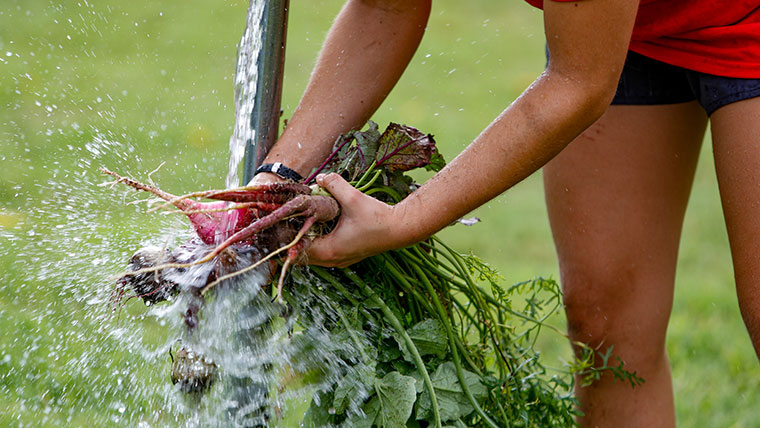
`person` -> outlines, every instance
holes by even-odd
[[[588,387],[575,389],[582,409],[581,426],[670,427],[675,425],[673,394],[664,338],[672,304],[676,260],[683,219],[703,135],[710,119],[718,180],[729,238],[741,311],[756,351],[760,350],[760,257],[760,191],[760,0],[600,0],[528,2],[543,8],[548,61],[545,71],[462,152],[441,171],[402,202],[392,207],[356,191],[337,174],[319,176],[318,183],[336,197],[343,211],[335,230],[314,242],[308,254],[311,263],[329,266],[347,266],[369,256],[423,240],[546,165],[543,173],[550,222],[557,251],[570,337],[603,351],[610,344],[629,370],[636,371],[646,382],[636,388],[607,376]],[[304,176],[328,155],[337,135],[364,125],[388,94],[411,59],[423,35],[431,6],[431,0],[349,0],[331,27],[306,90],[284,133],[267,156],[266,162],[280,162]],[[278,179],[264,172],[253,179],[260,182]],[[467,192],[450,192],[451,187],[471,189]]]

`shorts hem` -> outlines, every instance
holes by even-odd
[[[669,100],[654,100],[650,98],[644,98],[637,98],[615,99],[614,98],[610,105],[665,105],[680,104],[689,102],[697,100],[694,98],[688,98]]]
[[[754,89],[742,91],[726,95],[720,99],[704,104],[703,106],[709,118],[717,109],[733,103],[750,99],[760,97],[760,87]]]

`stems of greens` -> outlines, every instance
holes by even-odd
[[[378,295],[360,278],[355,273],[348,269],[343,269],[344,274],[359,287],[366,296],[379,306],[388,321],[396,331],[403,339],[409,351],[413,357],[418,370],[424,381],[430,395],[436,428],[442,428],[437,399],[433,385],[423,361],[416,346],[392,311]]]
[[[418,273],[420,279],[427,289],[439,313],[440,320],[443,324],[448,336],[454,364],[457,372],[457,376],[459,380],[460,386],[468,399],[479,415],[493,428],[499,428],[486,414],[482,409],[477,401],[473,396],[465,380],[462,370],[461,363],[451,326],[448,316],[441,303],[435,290],[425,274],[418,266],[412,264],[412,268]]]

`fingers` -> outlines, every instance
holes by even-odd
[[[367,195],[356,189],[338,174],[317,175],[317,183],[331,194],[340,203],[341,213],[337,225],[329,234],[315,239],[308,251],[309,263],[329,267],[346,267],[363,259],[388,250],[401,247],[402,240],[394,233],[394,224],[398,223],[393,207]]]
[[[350,254],[342,252],[336,250],[336,244],[334,239],[330,235],[317,238],[313,241],[307,252],[307,263],[326,267],[345,268],[364,259],[370,255],[359,253]]]
[[[338,174],[334,173],[328,174],[320,174],[315,178],[318,185],[329,192],[338,202],[341,207],[342,213],[336,228],[330,235],[317,238],[312,243],[308,251],[309,263],[330,267],[346,267],[345,258],[342,254],[337,254],[345,245],[340,239],[343,234],[341,229],[345,227],[345,223],[353,223],[345,215],[352,210],[351,203],[356,193],[362,194],[352,186]]]
[[[329,174],[321,174],[316,177],[317,184],[326,190],[343,206],[345,202],[349,202],[361,194],[361,192],[353,187],[353,186],[337,173],[331,173]]]
[[[332,261],[336,258],[332,251],[329,242],[325,243],[325,237],[319,237],[313,241],[311,246],[309,247],[307,255],[308,257],[308,263],[328,267],[343,267],[338,265]]]

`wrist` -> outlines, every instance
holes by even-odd
[[[299,174],[303,177],[307,177],[314,167],[318,165],[327,156],[332,145],[327,146],[322,140],[317,139],[312,135],[302,133],[297,129],[299,121],[294,117],[288,125],[288,126],[267,155],[263,163],[274,163],[279,162],[285,165]]]
[[[267,172],[263,172],[255,175],[246,185],[257,185],[281,182],[285,181],[284,179],[275,174]]]
[[[414,211],[410,209],[409,203],[405,200],[397,204],[390,206],[390,212],[387,220],[388,230],[395,249],[402,248],[415,244],[429,237],[429,235],[416,224],[415,220]]]

